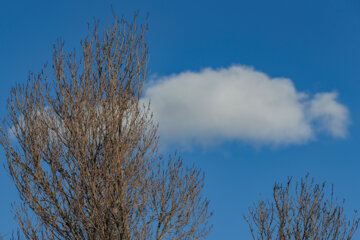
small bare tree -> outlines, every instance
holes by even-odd
[[[39,74],[30,74],[27,84],[15,86],[12,91],[8,103],[9,115],[1,128],[0,141],[6,152],[8,170],[19,192],[22,204],[16,207],[16,216],[21,230],[26,239],[84,239],[88,240],[177,239],[204,239],[210,229],[207,223],[211,214],[208,210],[208,201],[201,196],[203,185],[203,175],[194,168],[183,168],[181,159],[175,155],[165,159],[157,152],[158,139],[157,126],[153,123],[149,105],[141,102],[141,94],[144,81],[146,77],[147,49],[145,38],[147,25],[138,27],[135,17],[131,23],[118,19],[102,34],[98,34],[98,23],[81,43],[82,50],[79,58],[75,52],[65,53],[63,41],[54,46],[53,73],[49,75],[46,68]]]
[[[287,184],[284,186],[280,184],[275,184],[273,191],[274,202],[259,201],[254,207],[249,209],[249,215],[244,217],[249,225],[253,240],[301,240],[351,240],[358,226],[359,220],[356,216],[350,221],[347,218],[344,213],[343,203],[339,204],[334,198],[333,189],[331,189],[330,197],[328,200],[325,195],[326,191],[324,182],[322,185],[314,184],[313,178],[310,180],[308,174],[305,179],[301,179],[300,184],[296,184],[295,190],[291,190],[291,178],[289,178]]]

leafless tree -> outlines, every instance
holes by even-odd
[[[353,219],[348,220],[344,213],[344,202],[338,203],[334,196],[332,187],[329,200],[326,196],[325,182],[322,185],[314,184],[314,180],[307,175],[293,190],[291,187],[291,177],[285,186],[276,183],[273,190],[273,202],[259,201],[254,207],[249,209],[249,215],[244,217],[249,225],[253,240],[272,240],[276,239],[281,240],[346,240],[351,240],[358,226],[359,220],[356,216],[356,211]]]
[[[8,116],[1,127],[0,142],[6,153],[8,170],[20,194],[21,204],[16,206],[16,215],[21,231],[26,239],[85,239],[89,240],[176,239],[204,239],[211,227],[207,224],[211,214],[208,210],[208,201],[200,195],[203,187],[203,174],[193,167],[187,168],[183,167],[181,158],[175,154],[166,159],[157,152],[158,141],[157,125],[153,122],[149,104],[141,102],[142,87],[147,73],[147,51],[146,38],[147,24],[138,26],[135,16],[132,22],[116,19],[111,26],[99,34],[98,23],[89,28],[89,34],[81,43],[81,53],[66,52],[62,40],[54,45],[52,69],[49,74],[46,65],[40,74],[30,74],[29,79],[25,85],[18,85],[12,89],[11,96],[8,101]]]

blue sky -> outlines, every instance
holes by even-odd
[[[360,96],[360,2],[356,0],[337,1],[333,0],[270,1],[200,0],[195,1],[135,0],[111,1],[107,0],[47,1],[14,1],[0,1],[0,112],[1,118],[6,117],[6,100],[14,83],[25,83],[29,71],[38,72],[44,63],[51,61],[52,44],[61,36],[69,49],[79,46],[79,42],[87,33],[87,23],[95,17],[106,25],[111,19],[110,3],[116,11],[131,20],[134,11],[139,10],[141,20],[149,13],[149,28],[148,39],[150,54],[149,61],[150,73],[146,88],[144,99],[151,99],[160,126],[162,152],[171,152],[178,149],[186,163],[195,165],[205,171],[206,175],[204,194],[211,200],[211,206],[215,213],[212,221],[214,228],[208,239],[250,239],[248,228],[242,217],[253,203],[261,198],[270,199],[274,181],[285,181],[289,175],[298,179],[308,173],[318,182],[325,181],[334,185],[337,197],[346,199],[345,209],[349,215],[360,206],[360,162]],[[6,233],[16,228],[10,210],[10,203],[17,199],[16,192],[5,170],[0,168],[0,232]]]

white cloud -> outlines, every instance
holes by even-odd
[[[302,92],[297,92],[294,85],[290,79],[282,78],[271,78],[265,74],[246,66],[233,66],[229,68],[215,69],[208,68],[198,72],[185,72],[161,78],[155,81],[145,89],[145,101],[150,99],[155,118],[159,123],[159,132],[161,139],[169,143],[175,143],[193,141],[204,143],[211,141],[236,140],[241,140],[258,144],[269,144],[274,145],[303,143],[313,138],[320,129],[328,132],[335,137],[345,137],[348,122],[348,112],[345,106],[336,101],[336,93],[318,93],[312,98]]]
[[[337,93],[320,93],[315,95],[315,97],[311,100],[310,105],[310,112],[311,118],[318,121],[318,127],[323,130],[328,131],[332,136],[337,137],[345,137],[347,132],[347,126],[349,122],[348,112],[347,108],[337,102],[336,101]]]

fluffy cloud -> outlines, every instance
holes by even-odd
[[[310,101],[310,115],[313,120],[318,122],[318,128],[329,132],[332,136],[336,137],[340,137],[345,138],[347,130],[347,126],[349,122],[348,112],[347,108],[337,102],[336,101],[337,93],[322,93],[320,94],[316,94],[314,98]]]
[[[150,100],[155,119],[159,122],[159,132],[162,140],[172,143],[195,141],[205,143],[210,141],[239,140],[260,144],[268,144],[275,145],[303,143],[315,137],[318,131],[325,131],[336,137],[345,137],[348,123],[348,112],[345,106],[337,102],[335,93],[318,93],[313,97],[297,91],[291,80],[284,78],[271,78],[265,74],[246,66],[233,66],[229,68],[215,69],[208,68],[198,72],[186,72],[161,78],[154,81],[145,90],[145,101]]]

